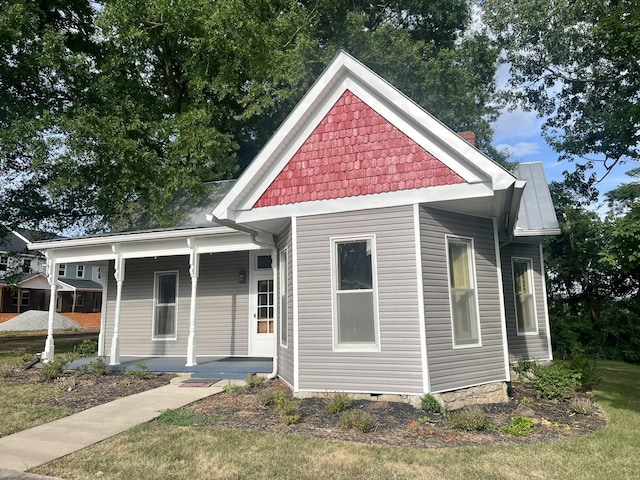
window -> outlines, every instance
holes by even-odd
[[[58,276],[60,277],[64,277],[66,273],[66,264],[59,264],[58,267]]]
[[[84,265],[78,265],[76,271],[76,277],[79,278],[83,278],[84,276]]]
[[[529,334],[538,334],[536,316],[533,283],[532,259],[516,258],[512,258],[515,302],[516,319],[517,331],[518,335]]]
[[[334,332],[335,346],[339,348],[378,348],[378,321],[376,285],[375,248],[374,236],[369,238],[342,240],[332,240],[333,291]]]
[[[278,308],[280,319],[280,341],[282,346],[288,346],[288,251],[285,249],[280,252],[280,260],[279,271],[280,279],[279,298],[280,300]]]
[[[272,259],[271,255],[258,255],[257,258],[256,263],[256,267],[258,270],[265,269],[271,269],[272,267]]]
[[[177,272],[164,272],[155,274],[154,314],[153,329],[153,339],[176,339],[177,304],[177,299],[178,277]]]
[[[83,306],[84,304],[84,296],[83,292],[77,292],[76,295],[76,306]]]
[[[18,292],[16,289],[12,294],[12,306],[17,306],[18,304]]]
[[[473,243],[471,239],[447,237],[447,249],[449,273],[450,298],[454,346],[472,346],[480,344],[479,323],[473,259]]]
[[[22,268],[23,272],[28,273],[31,271],[31,260],[29,259],[23,259],[22,266]]]
[[[21,293],[21,306],[25,307],[26,306],[28,307],[30,303],[30,291],[28,290],[23,290]]]
[[[6,256],[2,255],[1,257],[0,255],[0,271],[6,271],[8,266],[8,256]]]

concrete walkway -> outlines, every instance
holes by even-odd
[[[23,472],[111,437],[139,424],[147,422],[159,416],[160,412],[166,409],[178,408],[211,395],[221,392],[228,380],[220,381],[209,387],[180,387],[183,381],[188,379],[190,375],[181,375],[171,380],[169,385],[121,398],[42,425],[0,438],[0,470],[5,469]]]

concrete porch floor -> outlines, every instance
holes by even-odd
[[[136,370],[136,363],[144,363],[150,372],[165,372],[192,373],[191,378],[222,379],[233,379],[244,380],[249,374],[264,373],[271,373],[273,366],[273,358],[263,357],[204,357],[198,358],[198,365],[189,367],[185,366],[186,357],[120,357],[120,365],[109,366],[109,370],[116,371]],[[97,357],[82,357],[74,360],[66,367],[71,370],[88,368],[90,362],[95,361]],[[105,357],[105,362],[109,364],[109,359]]]

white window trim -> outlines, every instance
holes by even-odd
[[[330,237],[330,246],[331,250],[330,255],[331,283],[332,323],[333,350],[343,352],[381,352],[379,316],[378,286],[377,269],[377,258],[376,235],[367,235],[336,237]],[[337,279],[337,244],[344,242],[353,242],[356,241],[370,241],[371,249],[372,275],[373,310],[374,316],[374,333],[375,339],[373,343],[338,343],[338,335],[337,294],[338,290]]]
[[[512,283],[512,288],[513,294],[517,336],[535,336],[539,335],[539,329],[536,300],[536,292],[534,280],[533,259],[526,257],[511,257]],[[528,331],[521,332],[519,328],[517,302],[514,262],[527,262],[528,266],[527,268],[529,277],[529,282],[532,292],[533,311],[535,326],[536,327],[535,331]]]
[[[30,294],[30,290],[22,290],[21,293],[20,301],[20,305],[21,307],[30,305],[30,299],[31,301]],[[26,297],[26,304],[24,301]]]
[[[445,235],[445,251],[447,278],[447,286],[449,299],[450,321],[451,325],[452,343],[453,349],[461,349],[482,347],[482,339],[478,293],[477,277],[475,259],[475,247],[473,238],[453,235]],[[470,248],[470,267],[474,293],[476,321],[478,335],[478,339],[477,343],[464,344],[458,345],[456,344],[454,324],[453,313],[453,304],[450,273],[449,244],[450,241],[461,241],[469,244]]]
[[[284,348],[288,349],[289,337],[288,329],[291,320],[288,309],[290,291],[288,283],[289,252],[287,246],[280,251],[278,270],[280,283],[278,291],[278,317],[279,323],[278,327],[279,345]],[[287,313],[287,324],[285,329],[283,325],[283,313]],[[282,293],[286,292],[284,299]],[[285,340],[283,343],[283,335]]]
[[[8,263],[9,259],[7,255],[0,255],[0,265],[7,266],[8,266]]]
[[[85,269],[84,265],[77,265],[76,270],[76,278],[84,278]]]
[[[178,324],[177,326],[178,314],[179,284],[179,271],[175,270],[171,270],[167,271],[160,271],[154,272],[153,308],[151,330],[152,341],[173,341],[177,340]],[[176,299],[175,297],[174,332],[175,332],[173,336],[156,336],[155,333],[156,314],[158,286],[158,277],[165,274],[176,274]]]
[[[84,293],[82,292],[76,292],[76,306],[84,306]]]
[[[62,263],[60,265],[59,263],[57,267],[58,269],[58,277],[65,277],[66,275],[66,264]]]

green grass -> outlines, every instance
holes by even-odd
[[[513,445],[471,448],[418,449],[376,446],[330,441],[294,435],[233,431],[216,428],[181,427],[157,422],[142,425],[114,438],[34,470],[38,473],[62,477],[70,480],[100,477],[104,479],[147,479],[168,478],[181,480],[244,478],[259,479],[283,478],[302,479],[332,478],[337,479],[365,478],[370,479],[421,479],[440,478],[463,479],[599,479],[603,478],[628,479],[637,478],[640,454],[640,367],[614,362],[600,362],[599,366],[604,378],[595,395],[596,401],[606,410],[610,424],[602,430],[593,434],[560,441],[517,446]]]

